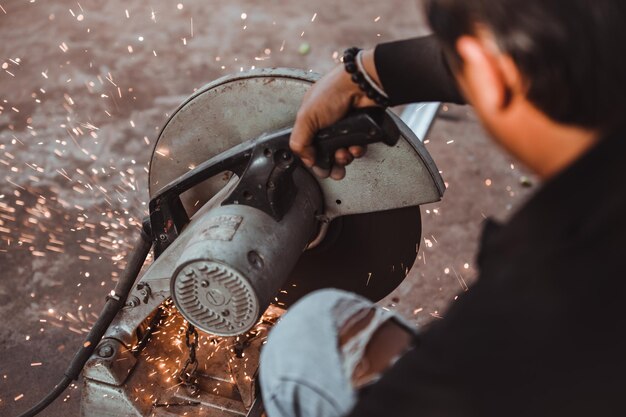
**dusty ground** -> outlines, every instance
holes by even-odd
[[[353,0],[347,2],[270,0],[265,2],[211,0],[85,1],[0,0],[0,202],[0,415],[11,416],[31,405],[54,385],[100,309],[121,268],[138,222],[147,212],[146,164],[158,129],[181,100],[203,84],[222,75],[253,67],[289,66],[324,72],[336,64],[332,54],[352,45],[372,46],[378,42],[426,32],[417,3],[395,0],[380,2]],[[423,208],[424,237],[416,266],[399,289],[384,301],[421,324],[445,315],[445,306],[472,281],[475,274],[473,258],[481,222],[485,216],[505,217],[528,192],[519,182],[526,173],[488,142],[469,107],[450,106],[438,119],[427,144],[449,187],[443,202]],[[79,392],[72,388],[42,416],[78,415]],[[310,53],[303,55],[297,51],[304,42],[310,43]]]

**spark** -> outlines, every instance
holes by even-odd
[[[453,271],[463,290],[464,291],[468,291],[469,288],[462,276],[459,274],[457,272],[453,267],[452,270]]]

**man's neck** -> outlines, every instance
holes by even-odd
[[[590,148],[596,143],[600,136],[598,132],[575,126],[558,123],[543,114],[532,106],[523,109],[525,115],[515,118],[517,121],[507,134],[508,138],[500,141],[503,145],[543,179],[548,179],[559,173],[577,160]]]

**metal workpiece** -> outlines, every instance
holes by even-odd
[[[424,141],[441,107],[441,103],[437,102],[425,102],[423,103],[413,103],[406,106],[399,115],[401,119],[405,124],[422,143]]]
[[[286,280],[303,251],[316,235],[319,227],[316,216],[323,210],[321,194],[316,180],[303,168],[297,168],[292,175],[296,191],[290,208],[279,221],[260,209],[242,204],[228,204],[217,207],[203,214],[197,221],[203,225],[190,241],[179,261],[171,283],[172,298],[182,315],[198,328],[210,333],[224,336],[241,334],[249,330],[258,320]]]

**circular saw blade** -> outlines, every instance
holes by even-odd
[[[247,140],[284,128],[292,126],[302,99],[311,84],[319,77],[315,74],[293,69],[264,69],[222,78],[200,89],[180,106],[172,115],[160,133],[151,158],[149,176],[149,190],[151,199],[163,187],[203,162]],[[340,216],[331,221],[327,237],[320,246],[304,252],[284,288],[277,296],[281,306],[286,306],[313,290],[330,287],[352,291],[376,301],[387,295],[404,279],[407,269],[413,265],[421,235],[420,211],[417,204],[405,203],[403,208]],[[229,182],[232,173],[225,172],[199,184],[181,196],[186,212],[191,216]],[[399,155],[411,153],[407,158],[417,166],[418,158],[413,144],[400,141]],[[374,195],[374,190],[362,188],[374,207],[377,201],[383,201],[386,197]],[[328,197],[327,210],[332,210],[340,194]],[[440,194],[433,188],[432,193],[423,197],[428,201],[438,200]],[[407,177],[422,181],[421,176],[411,173],[399,173],[398,178]],[[427,193],[433,186],[418,184],[420,189]],[[397,184],[384,184],[387,190],[397,189]],[[376,149],[369,149],[368,156],[376,155]],[[411,164],[400,161],[399,166],[406,166]],[[343,209],[350,205],[344,200]],[[350,174],[344,182],[352,180]]]
[[[326,239],[321,245],[303,253],[283,290],[277,297],[280,306],[284,304],[288,306],[303,296],[315,290],[325,288],[335,288],[354,292],[368,298],[373,301],[378,301],[393,291],[404,279],[408,271],[413,265],[421,238],[421,219],[419,207],[409,207],[386,211],[345,216],[336,219],[330,226]]]

